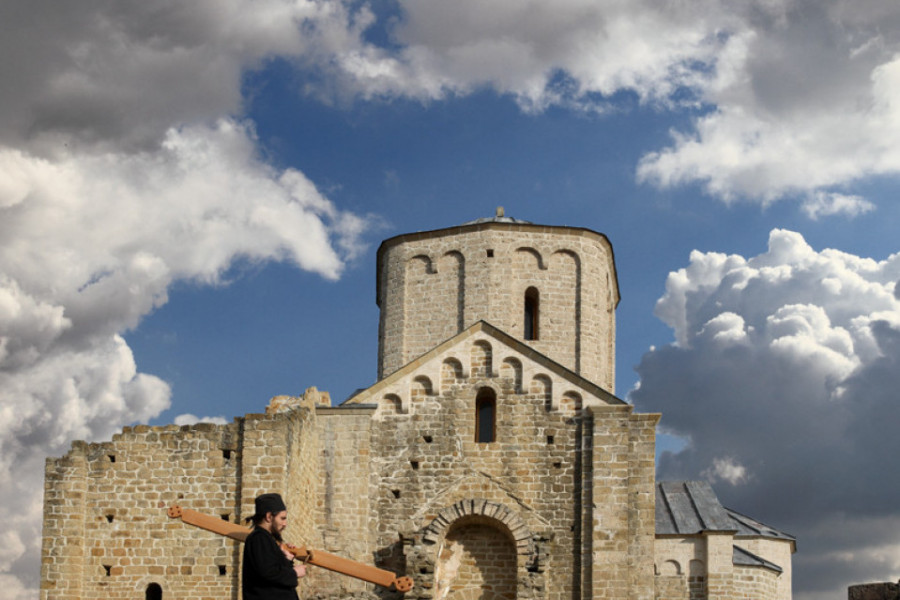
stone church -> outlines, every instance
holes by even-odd
[[[175,504],[235,523],[252,513],[256,494],[280,491],[289,507],[287,540],[411,577],[415,584],[405,597],[419,600],[671,600],[722,599],[790,600],[794,538],[721,505],[706,482],[656,482],[654,473],[657,414],[642,414],[614,395],[615,313],[619,295],[613,252],[607,237],[590,229],[537,225],[503,216],[499,215],[444,229],[401,235],[382,242],[377,254],[376,300],[380,310],[377,382],[334,407],[327,393],[310,388],[300,397],[274,397],[263,414],[248,414],[227,425],[128,427],[105,443],[76,442],[64,457],[47,459],[41,583],[41,599],[240,599],[241,543],[166,517],[166,507]],[[299,588],[301,598],[399,598],[401,594],[312,566]]]

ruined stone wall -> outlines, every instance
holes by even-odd
[[[190,426],[128,427],[105,443],[75,442],[67,456],[47,460],[45,484],[45,513],[42,555],[42,599],[129,600],[143,597],[149,585],[159,585],[165,597],[206,599],[239,598],[240,543],[167,517],[166,509],[175,504],[235,523],[254,512],[253,500],[260,492],[281,492],[290,508],[289,532],[301,539],[311,539],[316,530],[315,505],[320,477],[314,412],[298,398],[284,412],[247,416],[228,425],[199,424]]]
[[[85,519],[87,491],[87,465],[89,446],[82,442],[76,442],[68,454],[58,459],[46,459],[44,494],[44,510],[42,538],[41,587],[41,599],[62,598],[82,598],[84,584],[83,580],[87,552],[84,540],[86,524]]]
[[[874,583],[854,585],[848,588],[848,600],[900,600],[900,583]]]
[[[619,297],[610,243],[600,234],[582,229],[515,224],[489,223],[403,236],[386,241],[379,250],[378,301],[381,311],[379,334],[379,379],[389,374],[479,320],[484,320],[520,339],[524,338],[524,299],[527,288],[534,287],[539,291],[538,339],[527,341],[531,346],[609,391],[614,393],[615,306]]]
[[[238,425],[218,426],[204,425],[126,428],[108,443],[92,444],[77,441],[67,456],[47,461],[43,547],[42,598],[79,598],[83,600],[129,599],[142,596],[151,583],[159,584],[167,597],[230,598],[234,589],[237,561],[236,542],[183,525],[166,517],[166,507],[174,503],[190,504],[191,508],[231,520],[235,518],[239,436]]]

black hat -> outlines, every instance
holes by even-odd
[[[249,518],[254,520],[264,518],[267,513],[277,514],[286,510],[286,506],[283,501],[281,496],[276,493],[266,493],[255,498],[255,514]]]

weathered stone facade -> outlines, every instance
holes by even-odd
[[[385,241],[379,250],[377,300],[380,310],[379,378],[385,376],[481,319],[520,339],[524,339],[523,300],[530,287],[538,292],[539,314],[536,337],[528,342],[532,348],[614,394],[615,309],[619,298],[612,248],[606,237],[588,229],[531,225],[527,223],[490,220],[432,232],[402,235]]]
[[[235,522],[252,513],[254,496],[270,490],[282,493],[291,511],[287,539],[412,577],[416,584],[406,597],[427,600],[692,600],[702,598],[789,600],[791,542],[765,535],[745,536],[748,557],[738,556],[735,531],[720,529],[657,536],[657,493],[654,468],[656,414],[640,414],[613,394],[615,311],[618,293],[611,247],[605,237],[589,230],[538,226],[499,217],[450,229],[392,238],[379,249],[378,298],[381,314],[378,382],[337,407],[313,387],[301,397],[275,397],[264,414],[248,414],[231,424],[127,428],[106,444],[75,443],[66,457],[47,460],[41,599],[239,598],[240,544],[167,518],[165,508],[173,503]],[[363,582],[313,568],[299,588],[303,598],[397,595]],[[534,319],[535,328],[526,337],[522,314]]]

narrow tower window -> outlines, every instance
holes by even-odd
[[[490,388],[482,388],[477,394],[475,406],[476,410],[476,415],[475,439],[476,443],[490,443],[496,441],[496,393]]]
[[[525,292],[524,303],[524,340],[538,340],[539,327],[539,294],[537,289],[533,287],[529,287]]]
[[[163,594],[162,589],[160,585],[154,582],[149,584],[146,589],[145,594],[145,600],[162,600]]]

